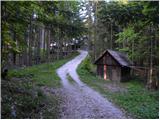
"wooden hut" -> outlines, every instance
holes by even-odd
[[[126,55],[122,53],[117,51],[109,50],[107,49],[95,62],[95,63],[97,66],[97,74],[102,77],[106,80],[107,79],[117,82],[127,81],[129,79],[130,75],[130,65],[132,65],[132,62],[128,60],[127,56]]]

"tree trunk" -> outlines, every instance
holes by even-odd
[[[41,52],[41,44],[40,44],[42,40],[41,34],[42,36],[42,32],[41,28],[39,28],[38,41],[38,54],[37,52],[38,58],[38,63],[39,65],[41,58],[41,54],[40,56]]]
[[[149,73],[148,86],[149,89],[152,89],[153,85],[152,87],[153,83],[152,85],[153,81],[153,76],[152,78],[153,72],[153,68],[152,55],[152,37],[151,38],[150,43],[150,66]],[[150,24],[150,37],[151,35],[152,36],[152,27]]]
[[[28,36],[27,29],[24,34],[24,38],[26,45],[24,48],[24,50],[22,54],[24,55],[22,55],[23,57],[23,65],[27,65],[27,53],[28,55],[27,51],[28,43],[27,44]]]
[[[94,36],[94,61],[95,61],[97,57],[96,54],[96,45],[97,41],[96,43],[97,39],[97,2],[95,2],[95,23]]]
[[[111,22],[111,36],[110,45],[110,49],[112,49],[112,42],[113,44],[112,39],[112,33],[113,35],[112,30],[113,32],[112,27],[112,20]]]
[[[30,16],[30,25],[29,38],[29,60],[28,60],[29,62],[29,66],[33,65],[32,64],[32,44],[33,40],[32,29],[32,18]]]
[[[43,47],[43,62],[47,61],[46,60],[46,40],[47,32],[45,28],[44,30],[44,34]]]
[[[12,55],[13,55],[13,65],[16,65],[16,53],[14,51]],[[16,41],[16,34],[14,30],[13,31],[13,40]],[[9,61],[10,61],[10,60],[9,59]]]
[[[59,40],[60,36],[60,31],[58,27],[58,35],[57,48],[57,53],[56,51],[57,55],[57,60],[59,60],[60,54],[60,38]]]
[[[47,38],[47,62],[50,62],[50,30],[47,30],[48,33]]]

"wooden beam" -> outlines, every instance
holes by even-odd
[[[106,81],[107,77],[107,65],[104,65],[104,78]]]

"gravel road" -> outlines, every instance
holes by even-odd
[[[79,55],[70,61],[68,62],[57,70],[57,73],[61,79],[61,80],[63,87],[63,91],[62,96],[63,94],[63,100],[64,100],[61,105],[61,110],[60,114],[61,118],[66,119],[77,119],[90,118],[113,119],[117,118],[121,119],[121,118],[125,119],[126,117],[124,113],[118,108],[110,102],[105,98],[101,96],[98,92],[95,91],[91,88],[82,82],[79,78],[78,74],[76,73],[76,69],[78,66],[87,55],[88,53],[85,51],[80,50],[80,55]],[[67,78],[68,73],[70,75],[75,82],[76,84],[71,83]]]

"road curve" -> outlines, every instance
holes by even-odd
[[[61,79],[62,84],[64,88],[63,91],[63,102],[61,105],[61,110],[60,117],[64,119],[75,119],[92,118],[113,119],[117,118],[121,119],[121,118],[125,119],[126,117],[124,113],[118,108],[110,102],[105,98],[101,96],[98,92],[95,91],[91,88],[85,84],[80,80],[78,75],[76,72],[76,70],[79,64],[84,60],[88,53],[87,51],[83,51],[81,50],[79,55],[70,61],[68,62],[58,69],[57,68],[57,73]],[[66,76],[69,74],[75,82],[77,84],[70,83]]]

